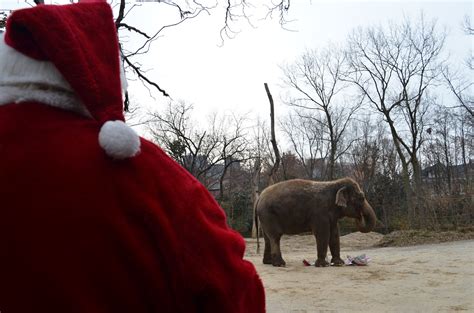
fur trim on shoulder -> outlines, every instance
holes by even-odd
[[[0,83],[0,105],[3,105],[11,103],[17,103],[35,101],[58,108],[74,112],[84,116],[91,117],[90,113],[77,97],[73,93],[67,92],[62,92],[52,89],[38,89],[36,85],[9,86],[1,85]]]

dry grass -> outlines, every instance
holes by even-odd
[[[375,246],[382,247],[389,247],[393,246],[397,247],[418,245],[423,244],[429,244],[465,240],[474,239],[474,227],[467,227],[456,230],[448,231],[417,230],[394,231],[384,236]]]
[[[394,231],[386,235],[375,232],[371,232],[365,234],[358,232],[351,233],[340,237],[341,250],[352,249],[358,249],[378,247],[398,247],[419,245],[426,244],[431,244],[474,239],[474,226],[447,231],[421,230],[404,230]],[[305,250],[309,248],[316,248],[314,235],[304,234],[303,235],[287,236],[283,236],[281,243],[282,251],[291,250],[295,251],[300,250]],[[251,238],[246,238],[247,243],[253,246],[256,244],[256,240]],[[255,251],[252,247],[247,253],[254,256]],[[262,251],[264,246],[263,239],[259,238]]]

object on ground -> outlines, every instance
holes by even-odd
[[[315,262],[310,262],[305,259],[302,260],[304,261],[302,261],[305,266],[315,266]],[[331,267],[333,264],[334,263],[331,263]]]
[[[368,265],[368,262],[372,259],[368,258],[365,254],[360,255],[355,257],[347,256],[347,260],[345,262],[346,265],[351,265],[364,266]]]
[[[372,260],[369,258],[364,254],[354,257],[352,257],[348,255],[346,260],[345,261],[345,265],[349,265],[366,266]],[[302,260],[304,261],[302,261],[305,266],[314,266],[315,264],[315,262],[310,262],[305,259]],[[330,264],[333,265],[333,263]]]

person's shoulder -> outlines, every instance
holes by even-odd
[[[149,168],[152,167],[159,169],[162,172],[173,172],[179,176],[183,175],[189,177],[193,177],[173,159],[158,145],[140,136],[140,153],[136,156],[138,161],[144,166]]]
[[[143,193],[148,195],[153,194],[156,201],[166,207],[168,212],[174,216],[179,216],[193,212],[197,213],[204,211],[213,216],[214,219],[222,222],[224,218],[223,212],[214,198],[203,184],[173,159],[161,148],[148,140],[141,138],[141,149],[140,154],[135,157],[134,163],[135,165],[129,168],[131,174],[136,182],[141,184],[140,188]]]
[[[140,152],[136,157],[136,161],[142,170],[147,171],[162,183],[172,184],[181,190],[185,188],[202,189],[204,188],[199,181],[184,168],[168,155],[161,147],[150,141],[141,137],[141,148]]]

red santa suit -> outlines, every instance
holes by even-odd
[[[261,312],[265,310],[263,287],[253,265],[243,259],[245,246],[242,237],[227,227],[223,211],[201,184],[151,142],[139,137],[123,121],[118,44],[111,9],[107,3],[81,3],[62,6],[43,5],[15,12],[9,17],[5,35],[0,40],[0,309],[1,313],[48,312],[114,312]]]

